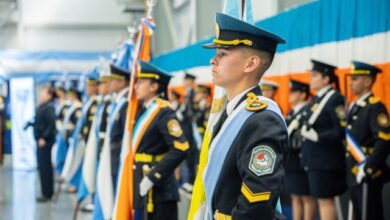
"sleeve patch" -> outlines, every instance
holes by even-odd
[[[273,173],[276,159],[276,155],[273,149],[267,146],[262,145],[255,147],[252,151],[252,153],[251,158],[249,164],[249,168],[252,172],[258,176],[262,176]]]
[[[388,116],[384,113],[379,113],[381,114],[378,114],[377,118],[377,122],[379,126],[383,127],[387,127],[389,124],[389,120]]]
[[[385,140],[385,141],[389,141],[390,139],[390,133],[380,132],[379,131],[378,136],[379,138]]]
[[[174,148],[179,149],[177,150],[185,151],[189,149],[189,143],[187,141],[183,142],[184,143],[178,141],[174,141],[173,146],[174,144]]]
[[[168,121],[167,125],[169,134],[175,137],[180,137],[183,133],[182,129],[179,123],[176,119],[172,119]]]
[[[344,120],[346,117],[346,111],[344,106],[340,105],[341,106],[336,107],[335,111],[337,115],[338,118],[342,120]]]
[[[250,190],[248,186],[245,185],[245,183],[243,183],[241,189],[242,194],[243,194],[250,203],[260,202],[263,201],[267,201],[270,199],[271,193],[271,192],[254,193]]]

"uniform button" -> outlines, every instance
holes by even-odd
[[[307,166],[304,166],[304,170],[307,171],[309,170]]]
[[[346,126],[349,128],[347,129],[352,129],[352,126],[350,125]]]
[[[136,165],[133,165],[133,170],[136,170]]]
[[[357,120],[358,118],[358,116],[353,116],[352,118],[353,120]]]
[[[299,158],[302,158],[302,153],[300,153],[299,156]]]

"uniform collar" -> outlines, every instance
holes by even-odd
[[[117,102],[119,102],[124,95],[129,91],[129,88],[127,87],[125,88],[116,95],[115,100]]]
[[[370,92],[372,91],[368,92],[359,98],[356,102],[356,104],[360,106],[365,105],[363,104],[368,97],[371,96],[372,93]]]
[[[322,97],[331,87],[331,85],[329,85],[325,87],[318,91],[315,95],[315,96],[320,97]]]
[[[249,88],[245,90],[239,94],[235,96],[232,100],[228,102],[226,108],[226,112],[228,116],[231,114],[238,104],[242,102],[242,99],[246,93],[247,93],[251,90],[259,86],[256,86]]]
[[[300,103],[293,107],[293,114],[295,114],[299,112],[306,104],[306,102],[301,102],[303,103]]]
[[[143,105],[146,109],[160,96],[157,95],[155,96],[151,99],[143,104]]]
[[[112,97],[112,95],[110,94],[108,94],[103,97],[103,101],[107,101],[111,99]]]

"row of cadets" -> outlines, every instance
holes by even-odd
[[[66,95],[68,102],[68,107],[66,111],[62,121],[62,127],[58,129],[58,135],[56,145],[57,145],[56,162],[56,169],[58,174],[61,174],[64,166],[67,153],[69,145],[69,141],[71,138],[77,122],[81,114],[81,109],[82,105],[81,100],[81,94],[78,89],[78,83],[77,85],[78,80],[72,79],[67,81],[65,87],[66,91]],[[56,117],[58,118],[61,116],[59,115]]]
[[[174,175],[174,171],[179,164],[185,159],[190,148],[189,144],[173,110],[170,107],[167,97],[167,90],[171,75],[164,71],[148,63],[140,61],[140,66],[135,87],[137,97],[140,101],[140,108],[138,109],[132,141],[132,147],[135,151],[134,164],[134,205],[136,219],[146,219],[173,220],[178,218],[178,212],[177,203],[179,199],[178,186]]]
[[[72,193],[76,192],[79,185],[83,160],[85,149],[86,144],[88,140],[89,134],[96,108],[97,100],[96,102],[97,90],[97,77],[95,69],[86,76],[85,85],[85,92],[86,96],[82,104],[81,109],[77,118],[77,122],[72,131],[66,158],[63,169],[60,176],[60,181],[64,181],[69,183],[68,192]],[[78,92],[81,97],[81,90],[78,90]]]
[[[101,70],[100,72],[99,79],[96,81],[97,85],[98,95],[96,99],[97,104],[96,107],[96,111],[90,129],[88,142],[86,144],[84,157],[82,167],[82,177],[79,184],[77,198],[78,203],[76,207],[75,212],[77,212],[82,202],[87,202],[81,209],[81,211],[89,212],[93,211],[94,207],[93,200],[93,196],[95,191],[96,179],[96,170],[98,165],[99,157],[100,153],[102,149],[104,140],[106,136],[106,132],[108,116],[109,112],[108,111],[111,104],[111,95],[109,92],[109,78],[105,71]],[[88,200],[92,198],[92,201]]]
[[[99,146],[98,161],[96,177],[96,188],[94,197],[93,212],[93,219],[102,219],[111,218],[114,200],[114,195],[116,191],[117,182],[120,163],[120,156],[125,132],[128,102],[128,98],[130,74],[128,70],[111,63],[110,66],[107,81],[107,87],[103,87],[102,89],[104,93],[108,92],[105,96],[106,100],[103,105],[104,111],[102,114],[103,120],[100,125],[99,132]],[[106,126],[104,129],[104,123]]]
[[[102,117],[99,128],[98,160],[96,176],[96,189],[94,192],[93,215],[93,219],[111,219],[114,203],[114,196],[117,190],[117,182],[120,165],[120,156],[125,133],[128,104],[128,95],[129,89],[128,87],[131,73],[126,69],[122,68],[111,63],[109,69],[106,87],[101,88],[103,94],[106,94],[102,106],[103,110]],[[107,126],[104,128],[104,123]]]
[[[347,114],[343,106],[344,98],[329,85],[335,83],[337,89],[337,78],[335,74],[336,67],[316,60],[312,60],[313,65],[310,85],[310,89],[316,90],[316,94],[309,104],[304,104],[304,100],[308,97],[308,86],[301,82],[292,81],[290,100],[294,109],[288,114],[286,120],[288,124],[291,149],[287,165],[286,182],[287,192],[291,194],[294,218],[299,220],[303,216],[308,219],[314,219],[315,211],[315,205],[313,197],[319,201],[320,214],[322,218],[336,218],[336,212],[333,198],[342,194],[347,188],[345,180],[348,182],[350,202],[349,209],[349,218],[362,219],[383,219],[383,207],[381,195],[384,184],[389,181],[389,171],[385,161],[389,154],[389,118],[385,107],[379,99],[372,94],[371,89],[376,79],[377,74],[381,72],[379,68],[362,62],[352,61],[353,67],[346,76],[350,77],[349,88],[357,98],[349,105]],[[296,99],[301,96],[302,105],[296,105]],[[344,137],[346,140],[347,158],[345,158]],[[297,106],[305,105],[301,110],[297,112]]]

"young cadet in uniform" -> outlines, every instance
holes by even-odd
[[[86,111],[85,117],[83,123],[83,127],[81,133],[81,135],[85,143],[86,144],[88,140],[89,133],[91,129],[92,124],[96,110],[97,101],[98,85],[98,81],[97,76],[89,76],[87,80],[86,81],[86,93],[88,97],[88,101],[85,103]]]
[[[194,102],[195,116],[196,123],[198,131],[202,139],[203,137],[206,129],[210,111],[211,107],[209,103],[209,99],[211,94],[211,90],[209,86],[205,85],[198,85],[195,90]]]
[[[86,92],[87,98],[83,104],[82,104],[80,116],[77,116],[77,123],[71,134],[71,138],[73,142],[72,144],[76,143],[76,147],[80,147],[78,141],[83,141],[83,148],[87,143],[89,134],[94,116],[96,109],[97,99],[96,101],[97,95],[97,78],[93,75],[88,75],[86,82]],[[70,193],[76,192],[79,185],[80,180],[81,176],[81,167],[83,167],[78,164],[82,163],[82,159],[77,159],[80,158],[75,156],[71,162],[73,167],[79,167],[75,174],[68,176],[69,172],[65,174],[63,172],[63,178],[67,178],[71,177],[69,180],[70,186],[67,191]],[[78,154],[77,152],[74,154]]]
[[[66,102],[68,106],[67,110],[62,112],[64,114],[62,123],[58,123],[59,126],[63,125],[58,131],[57,139],[56,143],[57,147],[56,164],[56,169],[59,174],[61,174],[65,163],[67,153],[69,146],[69,141],[71,138],[77,122],[79,117],[81,116],[81,105],[82,107],[81,99],[81,95],[77,88],[78,81],[73,79],[68,81],[67,80],[66,91]]]
[[[111,128],[110,136],[111,162],[111,172],[113,180],[114,185],[114,189],[116,189],[116,182],[118,174],[119,163],[122,144],[126,122],[127,111],[128,105],[128,89],[130,77],[130,72],[126,70],[111,64],[110,67],[109,83],[109,87],[114,94],[110,111],[110,119],[108,123]]]
[[[263,96],[271,99],[274,100],[276,93],[279,87],[279,86],[276,82],[264,80],[263,79],[260,83],[260,85],[262,92]]]
[[[310,88],[316,91],[315,95],[309,104],[304,114],[304,124],[301,130],[301,135],[303,136],[302,155],[302,161],[305,169],[308,173],[310,191],[312,196],[318,200],[321,219],[336,219],[336,209],[334,201],[334,197],[340,195],[346,190],[345,175],[346,168],[345,159],[345,149],[343,145],[344,134],[343,125],[345,117],[345,104],[344,99],[339,92],[332,88],[332,84],[335,83],[337,88],[338,79],[335,73],[336,67],[312,59],[313,67],[311,71]]]
[[[77,122],[81,115],[81,109],[82,105],[81,100],[81,94],[77,87],[78,86],[77,81],[77,80],[72,80],[71,82],[72,86],[68,89],[67,94],[68,99],[70,103],[70,107],[65,116],[64,120],[65,132],[65,136],[69,143],[69,138],[71,138]]]
[[[103,147],[104,139],[105,139],[109,113],[110,108],[112,99],[111,93],[110,95],[109,90],[109,77],[107,76],[100,76],[99,82],[98,89],[99,94],[98,109],[96,113],[97,120],[96,124],[96,128],[98,133],[98,157]]]
[[[383,103],[376,97],[372,94],[371,89],[376,79],[377,74],[381,72],[379,68],[365,63],[354,61],[352,69],[350,73],[351,79],[350,84],[350,88],[353,94],[357,96],[357,100],[352,103],[349,108],[346,121],[347,125],[346,133],[349,153],[347,158],[348,170],[348,180],[350,195],[353,205],[353,210],[355,214],[355,219],[359,220],[362,219],[362,210],[366,210],[366,219],[374,219],[379,220],[383,219],[382,189],[384,185],[389,179],[390,173],[386,163],[386,159],[390,152],[390,130],[388,113]],[[367,187],[367,194],[363,197],[364,183]],[[365,202],[366,207],[362,207]]]
[[[155,220],[174,220],[178,218],[177,201],[179,201],[178,187],[174,175],[174,170],[185,158],[189,149],[189,144],[177,119],[174,112],[169,106],[169,102],[166,101],[167,89],[171,76],[165,72],[150,64],[140,61],[140,70],[135,88],[137,96],[142,102],[142,107],[138,110],[134,134],[140,134],[132,138],[140,140],[138,146],[132,146],[136,148],[134,178],[134,206],[139,212],[144,214],[147,207],[148,219]],[[148,173],[144,168],[145,166],[151,169]],[[138,127],[140,133],[136,132]]]
[[[211,44],[204,45],[205,48],[216,48],[216,55],[211,59],[212,69],[212,80],[216,85],[224,88],[228,101],[226,108],[213,129],[213,137],[210,144],[208,164],[204,171],[203,180],[206,194],[207,214],[207,219],[232,219],[249,220],[274,219],[277,214],[276,208],[283,186],[284,168],[287,150],[288,140],[287,128],[280,110],[276,103],[269,99],[262,96],[258,83],[265,72],[271,65],[278,43],[285,43],[285,40],[280,37],[255,26],[221,13],[216,13],[216,37]]]
[[[189,184],[193,184],[196,176],[196,172],[198,153],[199,153],[196,146],[196,142],[194,138],[193,121],[194,123],[194,97],[195,93],[194,89],[196,76],[189,73],[185,73],[184,80],[183,84],[186,90],[185,99],[178,111],[178,117],[181,122],[185,135],[190,144],[190,148],[188,158],[187,156],[186,162],[188,167],[189,175]]]
[[[55,93],[57,105],[56,108],[56,127],[58,131],[62,130],[63,124],[62,125],[67,109],[69,108],[69,104],[67,100],[66,99],[66,91],[61,81],[56,81],[55,84]]]
[[[293,220],[299,220],[303,219],[307,220],[311,220],[315,218],[316,202],[310,195],[308,179],[306,172],[301,165],[301,159],[302,137],[300,132],[302,127],[302,118],[304,110],[310,96],[310,88],[308,84],[294,80],[290,80],[290,90],[289,101],[292,106],[292,110],[287,114],[286,119],[290,141],[290,148],[289,155],[286,166],[286,176],[285,180],[286,190],[291,196],[291,200],[293,212]]]
[[[66,146],[68,150],[71,145],[72,141],[72,136],[76,128],[77,123],[81,116],[82,112],[81,113],[82,110],[81,93],[78,88],[78,80],[71,80],[70,83],[71,83],[70,87],[67,92],[67,96],[71,104],[65,115],[63,125],[64,123],[65,133],[65,139],[67,142]],[[76,187],[72,185],[70,185],[67,190],[68,193],[73,193],[77,191]],[[65,159],[67,154],[67,150],[65,153]],[[64,163],[65,165],[65,161],[64,159]]]

